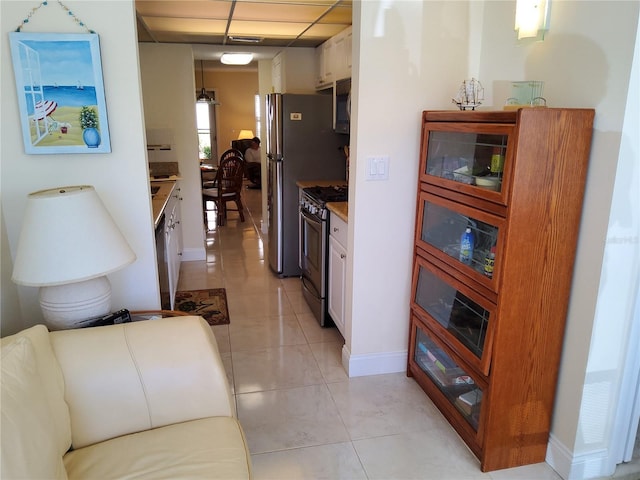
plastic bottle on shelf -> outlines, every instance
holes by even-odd
[[[491,163],[490,170],[492,175],[497,175],[502,173],[504,166],[504,156],[500,147],[494,147],[491,159]]]
[[[459,260],[463,263],[468,265],[472,264],[474,245],[474,235],[470,227],[467,227],[461,237],[460,244],[460,253]]]
[[[492,246],[490,252],[485,256],[484,275],[492,279],[494,270],[495,260],[495,246]]]

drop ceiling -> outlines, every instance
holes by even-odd
[[[137,14],[139,42],[174,43],[201,45],[252,47],[316,47],[351,25],[352,11],[352,0],[174,0],[135,0]]]

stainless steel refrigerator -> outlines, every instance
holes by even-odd
[[[296,181],[328,180],[344,181],[346,177],[346,161],[341,148],[348,143],[348,136],[334,133],[332,125],[332,99],[331,95],[313,94],[308,95],[275,93],[268,95],[266,100],[267,128],[268,193],[267,197],[268,217],[268,255],[270,268],[281,277],[298,276],[301,272],[299,265],[299,191]]]

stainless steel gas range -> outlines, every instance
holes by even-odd
[[[329,215],[325,203],[347,201],[347,186],[315,186],[303,189],[300,201],[300,265],[302,272],[302,284],[304,297],[321,326],[332,326],[333,322],[327,310],[328,270]]]

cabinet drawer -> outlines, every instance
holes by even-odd
[[[416,256],[413,278],[411,306],[414,312],[455,351],[479,372],[485,375],[489,375],[493,330],[496,307],[479,294],[435,266],[420,256]]]
[[[342,246],[346,248],[347,244],[347,232],[348,224],[335,214],[331,213],[329,220],[329,229],[330,235],[336,239]]]

